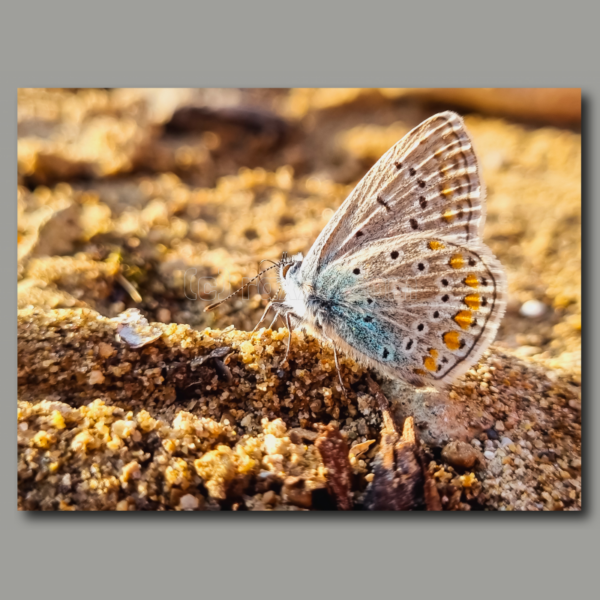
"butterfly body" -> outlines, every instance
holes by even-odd
[[[503,267],[480,238],[485,218],[485,193],[472,143],[459,116],[450,111],[432,117],[413,130],[388,151],[365,176],[337,211],[304,258],[299,255],[281,262],[279,276],[286,298],[273,306],[291,326],[303,328],[364,364],[385,374],[419,386],[427,385],[439,387],[450,382],[476,362],[495,336],[506,305],[506,280]]]

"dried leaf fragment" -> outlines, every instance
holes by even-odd
[[[389,410],[389,402],[376,383],[369,377],[367,381],[371,392],[375,397],[382,411],[384,420],[381,438],[380,451],[374,462],[374,477],[369,487],[365,504],[368,510],[414,510],[424,507],[428,510],[442,510],[437,488],[425,465],[425,458],[414,427],[414,420],[411,416],[405,420],[401,437]]]
[[[417,457],[417,448],[412,417],[408,417],[405,422],[402,439],[395,430],[390,430],[384,426],[382,433],[380,454],[375,458],[374,477],[369,492],[366,504],[369,510],[412,510],[423,505],[424,501],[423,493],[424,481],[423,472]]]
[[[377,440],[368,440],[366,441],[355,445],[350,449],[349,456],[351,458],[357,458],[366,452],[369,448]]]
[[[210,354],[198,357],[194,359],[190,362],[190,369],[194,370],[206,362],[211,359],[220,359],[226,356],[231,352],[232,348],[228,346],[223,346],[217,348],[213,350]]]
[[[133,349],[142,347],[155,341],[162,335],[162,329],[148,323],[148,321],[138,309],[132,308],[125,311],[113,319],[118,323],[117,331],[119,336]]]
[[[348,456],[348,446],[345,439],[337,427],[330,425],[323,427],[321,433],[315,441],[315,445],[320,452],[323,462],[328,469],[327,484],[330,490],[331,494],[335,497],[337,505],[340,510],[349,510],[352,508],[351,485],[351,467]]]

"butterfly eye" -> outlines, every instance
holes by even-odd
[[[285,265],[282,272],[284,278],[285,278],[288,272],[292,265],[292,263]]]

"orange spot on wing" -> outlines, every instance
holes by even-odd
[[[462,255],[460,254],[456,254],[451,257],[449,265],[455,269],[459,269],[463,267],[464,265],[464,260]]]
[[[452,351],[460,349],[460,337],[458,332],[452,331],[453,332],[448,332],[443,335],[443,339],[446,346]]]
[[[414,369],[414,373],[420,375],[425,375],[427,374],[426,371],[425,371],[421,369]]]
[[[472,273],[468,275],[464,281],[465,284],[473,288],[477,288],[479,285],[479,281],[477,277],[473,274]]]
[[[429,248],[432,250],[437,250],[444,249],[445,245],[439,241],[433,240],[429,242]]]
[[[464,299],[465,304],[471,309],[474,310],[479,310],[480,306],[480,296],[477,294],[468,294]]]
[[[437,365],[435,359],[431,357],[425,357],[423,361],[424,363],[425,368],[430,371],[436,371],[437,367]]]
[[[456,216],[452,211],[448,209],[443,213],[442,217],[447,223],[451,223],[454,220]]]
[[[468,310],[464,310],[459,312],[454,318],[455,322],[463,329],[466,330],[470,326],[473,321],[472,313]]]
[[[423,357],[423,361],[425,366],[427,370],[432,371],[437,371],[437,365],[436,360],[438,356],[438,351],[434,348],[430,348],[429,351],[430,356]]]
[[[441,189],[440,193],[444,196],[446,197],[452,194],[453,193],[453,189],[448,187]]]

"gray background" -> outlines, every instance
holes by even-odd
[[[593,433],[599,417],[593,393],[599,379],[593,356],[598,323],[593,311],[600,293],[593,263],[599,240],[592,229],[598,222],[598,206],[593,204],[593,151],[598,132],[595,105],[599,96],[597,16],[587,2],[502,2],[486,5],[480,2],[425,3],[355,2],[220,2],[218,6],[187,2],[122,3],[106,0],[88,6],[80,2],[23,3],[2,12],[0,118],[2,217],[2,348],[1,452],[3,483],[0,493],[0,588],[4,598],[48,598],[229,597],[447,597],[520,598],[592,597],[597,555],[598,525],[596,468],[597,446]],[[579,514],[243,514],[35,514],[16,511],[16,284],[16,89],[29,86],[72,87],[351,86],[421,87],[438,86],[582,87],[584,99],[584,146],[583,193],[587,276],[584,280],[587,311],[584,332],[584,511]]]

